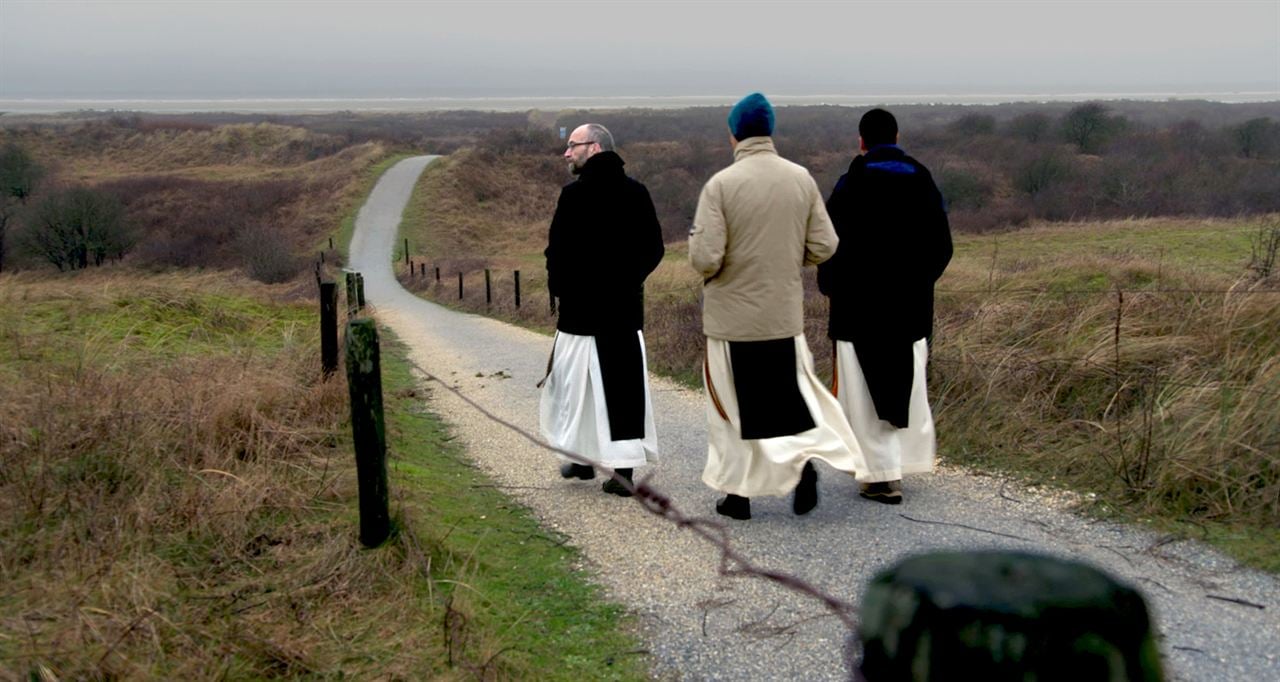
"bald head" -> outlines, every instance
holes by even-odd
[[[570,172],[577,175],[589,159],[597,153],[614,150],[614,142],[611,134],[602,124],[588,123],[575,128],[569,137],[564,157],[568,162]]]

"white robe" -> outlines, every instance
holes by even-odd
[[[835,394],[864,451],[868,473],[858,478],[863,482],[878,482],[900,480],[904,474],[928,472],[933,470],[936,451],[936,435],[926,388],[927,340],[921,339],[913,344],[913,379],[909,402],[907,428],[898,428],[879,418],[852,343],[847,341],[836,341]]]
[[[640,340],[642,367],[644,373],[644,438],[616,441],[612,440],[599,358],[594,337],[557,332],[554,341],[552,367],[540,393],[540,427],[543,438],[552,445],[611,468],[633,468],[656,462],[658,454],[643,335],[637,330]],[[573,461],[560,454],[561,461]]]
[[[740,421],[728,341],[707,338],[707,361],[704,367],[704,391],[708,422],[708,455],[702,478],[707,485],[722,492],[748,497],[763,495],[781,496],[790,493],[798,483],[803,466],[811,458],[821,459],[836,469],[860,476],[867,468],[860,446],[835,399],[814,374],[812,357],[803,334],[795,337],[796,379],[802,397],[815,424],[813,428],[793,435],[761,439],[742,439]]]

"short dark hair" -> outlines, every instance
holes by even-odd
[[[870,110],[863,115],[859,122],[858,131],[864,145],[869,148],[876,145],[889,144],[895,143],[898,133],[898,127],[895,117],[885,109],[876,108]]]

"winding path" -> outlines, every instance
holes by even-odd
[[[729,525],[735,547],[764,567],[786,570],[843,599],[855,602],[873,574],[905,555],[930,550],[1002,547],[1044,552],[1087,561],[1142,589],[1154,611],[1169,678],[1192,680],[1280,680],[1280,579],[1248,570],[1197,543],[1172,539],[1129,526],[1086,519],[1068,512],[1065,496],[1037,493],[995,478],[943,467],[936,473],[907,480],[908,502],[896,508],[860,500],[853,480],[829,469],[821,469],[819,508],[804,518],[791,515],[789,498],[753,500],[753,520]],[[484,417],[449,392],[428,386],[431,407],[453,426],[473,459],[513,498],[533,510],[545,526],[566,535],[586,556],[589,572],[636,615],[651,658],[651,670],[658,679],[845,679],[841,656],[844,628],[817,603],[760,580],[718,576],[718,555],[710,545],[641,509],[636,503],[600,493],[600,480],[567,482],[559,478],[554,457]],[[416,297],[398,286],[389,263],[398,223],[418,176],[434,156],[402,160],[383,175],[359,213],[351,248],[351,265],[365,275],[366,294],[380,320],[409,346],[412,360],[502,417],[536,434],[538,393],[534,385],[544,371],[550,338],[482,317],[454,312]],[[654,378],[654,407],[662,458],[652,482],[689,515],[711,515],[716,494],[699,481],[706,447],[702,396],[661,378]]]

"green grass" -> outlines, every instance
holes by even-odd
[[[646,666],[621,607],[607,602],[575,567],[581,558],[498,492],[463,456],[438,418],[430,414],[397,344],[385,342],[384,371],[396,534],[379,549],[362,549],[357,540],[357,501],[345,381],[320,381],[314,303],[271,302],[272,290],[221,274],[145,275],[120,271],[0,278],[0,505],[0,666],[16,675],[48,673],[61,679],[308,678],[342,676],[406,679],[641,679]]]
[[[428,545],[438,546],[431,565],[459,582],[444,585],[445,598],[467,599],[472,610],[472,626],[499,633],[498,652],[531,679],[643,679],[645,672],[637,641],[623,632],[632,625],[621,606],[604,600],[600,590],[573,568],[580,559],[578,552],[537,524],[528,511],[497,492],[454,442],[445,424],[425,409],[419,380],[412,375],[403,347],[384,329],[383,377],[389,440],[392,444],[391,487],[402,509],[401,522]]]
[[[1038,269],[1063,259],[1087,256],[1107,261],[1140,261],[1154,265],[1158,271],[1195,270],[1216,275],[1238,276],[1249,261],[1250,239],[1268,218],[1256,217],[1234,221],[1158,219],[1081,224],[1047,224],[1011,233],[984,235],[955,235],[955,261],[950,271],[957,270],[959,266],[985,272],[991,268],[994,259],[996,280],[1002,280],[1007,273]],[[949,277],[944,277],[939,286],[947,286]]]

